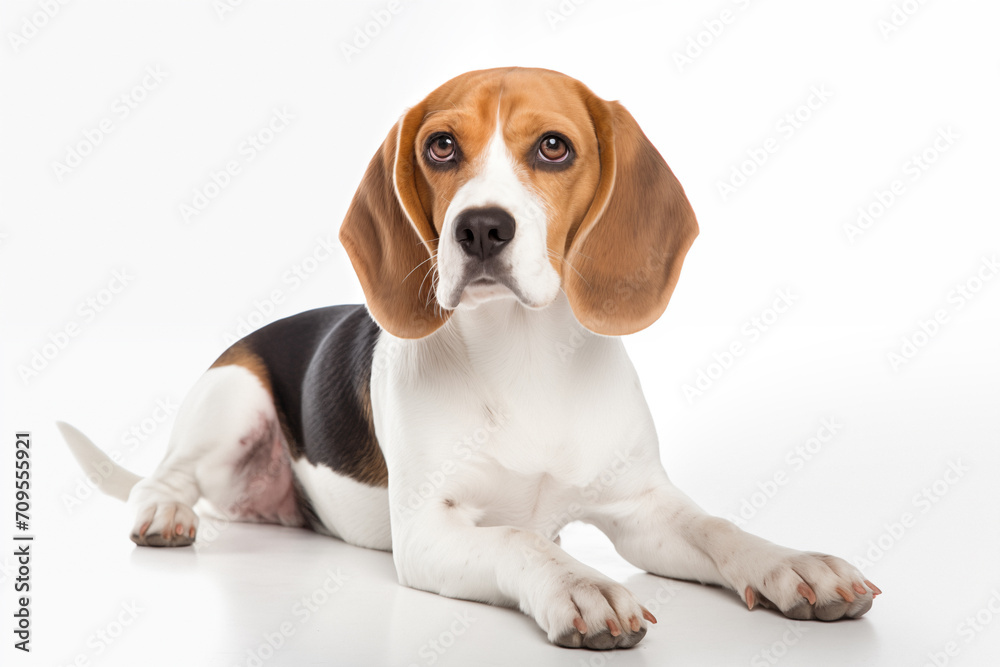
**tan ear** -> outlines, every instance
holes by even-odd
[[[450,313],[441,311],[433,295],[433,255],[437,242],[436,235],[421,206],[416,193],[414,140],[423,116],[422,104],[409,111],[391,131],[371,161],[348,210],[340,230],[339,237],[360,280],[370,312],[383,329],[400,338],[420,338],[435,332],[445,321]]]
[[[598,139],[601,168],[600,180],[590,209],[568,242],[568,265],[563,268],[563,285],[575,315],[581,324],[593,332],[606,335],[622,335],[635,332],[652,324],[664,311],[678,279],[684,257],[698,233],[696,218],[680,184],[666,163],[627,110],[617,102],[607,102],[589,93],[587,101]]]

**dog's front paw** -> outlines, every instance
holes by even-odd
[[[194,542],[198,524],[198,516],[189,506],[179,502],[156,502],[147,504],[138,511],[130,537],[133,542],[140,546],[167,547],[188,546]]]
[[[633,594],[623,586],[607,578],[585,575],[567,574],[545,588],[550,590],[541,591],[533,614],[551,642],[563,647],[598,649],[627,648],[636,645],[646,633],[646,621],[656,623],[655,618],[641,606]]]
[[[860,617],[871,608],[874,597],[882,592],[864,577],[859,570],[842,559],[820,553],[783,550],[780,555],[755,558],[753,563],[748,564],[747,570],[737,586],[750,610],[758,603],[765,607],[779,610],[787,617],[800,620],[817,619],[827,621]]]

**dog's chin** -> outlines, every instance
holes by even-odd
[[[488,302],[506,300],[515,300],[525,307],[534,310],[543,308],[551,303],[553,299],[533,299],[524,294],[522,290],[491,278],[482,277],[469,281],[462,289],[453,291],[448,300],[453,305],[449,308],[446,304],[442,303],[443,307],[449,310],[461,308],[475,308]]]

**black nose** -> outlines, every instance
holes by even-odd
[[[509,213],[498,207],[484,207],[464,210],[456,219],[456,240],[467,255],[485,260],[495,255],[513,238],[515,231],[515,221]]]

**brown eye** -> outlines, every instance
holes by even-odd
[[[436,162],[447,162],[454,159],[456,152],[456,145],[452,136],[448,134],[441,134],[432,137],[428,145],[427,153],[430,159]]]
[[[545,161],[558,163],[564,161],[570,152],[565,141],[556,135],[547,135],[542,140],[540,144],[538,153],[539,157]]]

